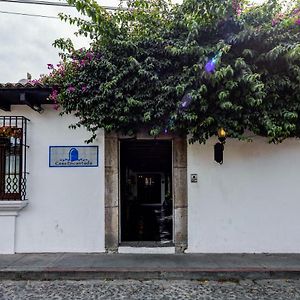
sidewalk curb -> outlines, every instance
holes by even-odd
[[[248,279],[252,280],[267,279],[300,279],[300,270],[251,270],[247,269],[243,270],[112,270],[98,269],[82,270],[78,269],[74,270],[69,269],[67,270],[22,270],[14,271],[4,270],[0,272],[0,280],[45,280],[49,281],[54,280],[94,280],[98,279],[103,280],[127,279],[148,280],[157,279],[180,280],[215,280],[219,281],[234,280],[243,280]]]
[[[57,280],[61,279],[70,280],[83,280],[100,279],[104,280],[123,279],[135,279],[139,280],[162,279],[193,280],[239,280],[248,279],[252,280],[261,279],[300,279],[300,254],[174,254],[170,255],[164,254],[114,254],[96,253],[92,254],[86,253],[35,253],[31,254],[22,254],[0,255],[0,280]]]

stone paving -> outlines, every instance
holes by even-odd
[[[295,300],[300,299],[300,280],[255,280],[257,281],[244,280],[237,282],[198,281],[180,280],[151,280],[147,281],[127,280],[113,280],[109,281],[101,280],[73,281],[61,280],[63,281],[6,281],[0,281],[0,300],[14,300],[27,299],[32,300],[47,299],[54,299],[58,300],[63,299],[103,299],[107,300],[111,299],[115,300],[124,299],[128,300],[133,299],[149,300],[150,299],[174,299],[179,300],[183,299],[228,300],[237,299],[241,300],[246,299]]]

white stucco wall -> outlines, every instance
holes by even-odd
[[[213,146],[217,139],[212,139],[205,145],[188,145],[188,252],[213,253],[259,253],[263,252],[276,253],[284,252],[300,253],[300,183],[300,140],[290,139],[279,145],[269,145],[265,139],[256,137],[253,143],[241,142],[228,139],[225,148],[223,166],[213,162]],[[29,148],[27,158],[29,174],[27,188],[29,203],[16,218],[14,238],[7,223],[7,217],[2,217],[2,229],[0,253],[7,253],[11,250],[3,244],[7,240],[15,239],[14,251],[18,253],[35,252],[104,252],[104,132],[100,132],[94,144],[99,146],[99,168],[49,168],[48,164],[49,146],[62,145],[85,145],[84,140],[90,136],[84,129],[68,130],[68,125],[74,121],[72,116],[61,116],[49,106],[41,115],[25,106],[13,106],[11,111],[0,115],[22,115],[30,119],[27,133]],[[190,183],[190,174],[198,174],[198,183]]]
[[[217,138],[211,140],[205,145],[193,144],[188,147],[188,252],[200,252],[231,253],[242,252],[255,253],[268,252],[272,253],[287,252],[300,252],[300,154],[300,140],[290,139],[279,145],[268,144],[264,138],[257,138],[251,143],[237,141],[228,139],[224,150],[224,165],[219,165],[213,161],[213,145],[217,142]],[[198,183],[190,183],[190,174],[198,174]]]
[[[99,167],[91,168],[49,168],[48,164],[49,146],[61,145],[72,146],[86,145],[83,141],[91,135],[83,129],[70,130],[67,126],[75,121],[72,116],[58,116],[58,112],[52,109],[49,105],[41,115],[25,106],[13,106],[12,111],[7,113],[1,112],[1,115],[19,115],[27,117],[30,121],[28,125],[27,134],[29,148],[27,156],[28,172],[29,170],[27,192],[29,202],[28,206],[21,211],[16,219],[15,246],[15,251],[19,253],[26,252],[104,252],[104,132],[100,132],[94,144],[99,146]]]

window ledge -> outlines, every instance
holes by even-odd
[[[26,200],[21,201],[19,200],[0,200],[0,216],[17,216],[20,210],[21,210],[28,205],[28,201]]]

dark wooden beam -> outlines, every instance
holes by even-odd
[[[11,111],[11,104],[7,103],[0,103],[0,109],[4,111]]]
[[[20,103],[23,103],[27,105],[32,109],[37,112],[41,113],[45,110],[41,107],[41,104],[39,103],[34,103],[34,101],[32,101],[32,97],[30,97],[30,95],[24,92],[22,93],[20,93]]]

